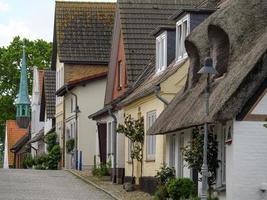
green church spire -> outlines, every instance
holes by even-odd
[[[26,58],[25,51],[25,47],[23,44],[23,51],[21,65],[20,80],[19,91],[16,102],[16,107],[17,111],[16,116],[18,125],[22,128],[27,128],[30,120],[30,101],[28,93],[28,88],[27,73]]]

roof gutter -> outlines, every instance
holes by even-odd
[[[169,102],[167,100],[160,96],[160,94],[161,88],[159,83],[158,85],[156,85],[154,90],[155,92],[156,97],[167,106],[168,104],[169,106]]]

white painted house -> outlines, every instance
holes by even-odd
[[[34,138],[38,139],[38,134],[42,134],[41,132],[44,127],[45,123],[41,121],[40,120],[40,115],[41,99],[41,95],[43,87],[44,70],[38,70],[37,67],[34,67],[33,72],[33,85],[32,92],[31,111],[31,138],[34,139]],[[43,151],[41,148],[39,151],[38,146],[38,141],[31,143],[32,149],[31,151],[33,156],[35,156],[38,151],[43,152]]]
[[[218,144],[218,159],[220,160],[216,182],[213,186],[216,195],[221,200],[258,200],[267,199],[267,144],[267,130],[264,126],[267,118],[267,33],[266,29],[267,23],[267,3],[262,1],[237,1],[231,0],[221,7],[189,34],[185,41],[185,47],[190,61],[187,82],[183,93],[177,94],[175,98],[161,114],[148,132],[152,134],[167,134],[166,152],[167,164],[176,168],[177,177],[201,178],[202,177],[187,166],[182,149],[185,145],[190,144],[193,128],[202,129],[205,122],[209,123],[208,131],[212,131],[217,138]],[[211,82],[209,101],[209,115],[205,118],[205,101],[206,77],[197,73],[203,65],[203,61],[208,56],[212,57],[214,67],[218,72],[217,76],[212,77]],[[198,186],[199,196],[201,193],[201,181]]]
[[[94,162],[94,157],[96,154],[96,142],[97,138],[95,122],[88,118],[88,113],[93,113],[102,107],[104,99],[105,90],[106,84],[106,72],[98,74],[87,76],[79,79],[68,82],[62,89],[57,91],[58,96],[64,96],[65,102],[65,139],[66,143],[70,138],[77,140],[77,149],[78,155],[77,164],[79,169],[84,170],[88,169],[92,169]],[[74,149],[73,153],[65,153],[65,167],[69,169],[77,167],[74,158],[76,149]],[[77,119],[76,116],[76,110],[77,112]]]

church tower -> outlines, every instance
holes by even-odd
[[[16,107],[16,119],[17,123],[20,128],[26,128],[29,126],[30,118],[30,101],[28,93],[27,71],[26,63],[25,46],[23,46],[23,51],[21,65],[20,80],[19,91],[16,102],[15,101]]]

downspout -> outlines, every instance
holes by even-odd
[[[65,88],[67,92],[68,93],[69,93],[75,97],[75,167],[77,171],[78,167],[78,147],[77,149],[78,145],[77,145],[78,143],[78,123],[77,125],[78,120],[78,116],[79,108],[77,102],[77,95],[69,90],[68,87],[68,85],[66,85]]]
[[[156,97],[161,101],[167,106],[169,103],[167,100],[160,96],[160,94],[161,88],[159,83],[158,85],[156,85],[154,90],[155,92]]]
[[[113,129],[113,170],[112,174],[113,172],[112,182],[115,183],[116,183],[116,170],[117,162],[116,164],[117,154],[117,118],[112,112],[110,107],[108,110],[109,115],[113,118],[113,127],[112,125]]]

